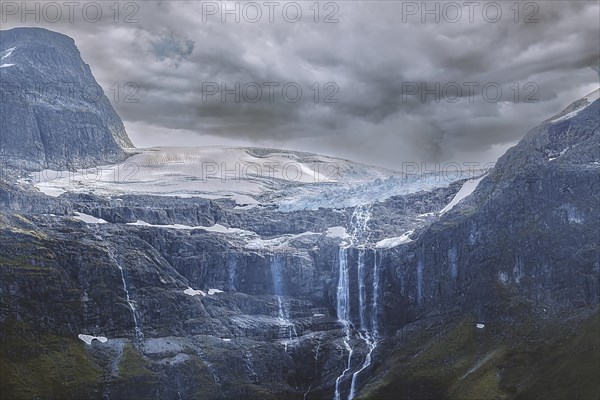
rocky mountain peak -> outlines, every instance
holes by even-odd
[[[84,167],[120,161],[126,157],[125,149],[133,147],[122,122],[94,77],[89,66],[82,59],[73,39],[61,34],[40,28],[16,28],[0,32],[0,118],[0,155],[5,166],[30,170],[49,168],[59,169]]]
[[[480,201],[488,199],[495,193],[505,190],[519,176],[538,175],[545,171],[549,173],[558,169],[576,171],[591,169],[597,169],[600,165],[600,102],[598,98],[600,89],[572,103],[561,112],[537,125],[528,132],[519,143],[507,151],[497,162],[495,166],[481,183],[478,188],[477,195],[471,200]]]

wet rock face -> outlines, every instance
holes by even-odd
[[[133,147],[126,133],[122,122],[93,76],[88,65],[84,63],[73,40],[61,34],[38,28],[17,28],[0,32],[0,56],[2,60],[2,81],[0,87],[0,156],[5,167],[28,170],[48,168],[63,169],[97,165],[121,161],[126,157],[122,147]]]

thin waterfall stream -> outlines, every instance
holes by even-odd
[[[346,367],[336,380],[334,400],[342,400],[342,386],[347,377],[351,372],[351,383],[348,395],[348,400],[354,399],[358,386],[358,379],[361,373],[371,365],[373,352],[377,346],[378,333],[378,324],[377,317],[379,302],[379,265],[377,259],[377,250],[374,251],[373,272],[373,285],[370,315],[370,322],[367,317],[368,310],[367,287],[367,270],[365,258],[370,234],[368,224],[371,217],[372,205],[356,206],[350,220],[350,242],[340,245],[339,255],[337,295],[336,309],[338,319],[342,325],[345,332],[343,343],[348,355]],[[353,335],[351,331],[352,322],[352,316],[350,308],[350,269],[348,263],[348,250],[351,246],[358,249],[357,271],[358,293],[358,308],[359,328],[357,332],[358,339],[363,341],[368,351],[363,361],[358,368],[353,371],[351,363],[354,349],[351,343]]]
[[[298,335],[294,324],[290,321],[289,308],[284,299],[284,289],[282,273],[284,263],[279,255],[273,255],[270,261],[274,292],[277,300],[278,310],[278,316],[280,323],[287,331],[288,338],[284,344],[287,353],[287,344],[299,336]]]
[[[108,252],[110,257],[113,262],[117,267],[120,273],[121,278],[124,291],[126,295],[126,301],[131,309],[134,323],[135,331],[135,336],[137,340],[143,338],[143,334],[139,326],[136,314],[137,311],[134,303],[131,299],[129,291],[126,283],[124,271],[122,267],[116,258],[111,250],[109,248]]]

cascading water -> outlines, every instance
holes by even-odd
[[[373,352],[376,347],[379,333],[377,317],[379,300],[379,265],[377,259],[377,252],[374,253],[373,274],[373,284],[371,316],[371,321],[367,320],[367,273],[365,263],[366,248],[369,240],[368,222],[371,216],[372,205],[365,205],[356,207],[351,217],[350,226],[350,246],[356,246],[359,250],[358,256],[357,275],[359,302],[359,317],[360,325],[358,331],[358,336],[366,345],[368,352],[362,364],[352,375],[350,391],[347,398],[350,400],[356,395],[358,376],[371,365]],[[348,359],[346,367],[342,373],[336,380],[334,399],[341,400],[341,386],[347,374],[352,370],[351,361],[354,350],[350,344],[351,340],[350,324],[351,319],[350,308],[350,284],[347,247],[341,246],[339,254],[339,264],[337,294],[337,317],[342,324],[346,334],[343,342],[348,354]]]
[[[357,379],[360,373],[370,366],[372,354],[377,344],[375,339],[373,324],[370,332],[365,315],[366,311],[366,284],[365,286],[366,276],[364,258],[364,250],[359,250],[358,267],[359,298],[360,314],[359,312],[360,323],[359,337],[364,341],[369,350],[362,365],[357,371],[353,373],[352,377],[350,393],[348,399],[350,400],[355,396],[356,392]],[[376,310],[373,306],[372,315],[376,315]],[[375,297],[375,291],[373,293]]]
[[[289,308],[287,306],[283,297],[284,292],[282,275],[283,263],[279,256],[272,256],[270,264],[274,290],[274,293],[277,299],[278,305],[278,316],[281,325],[287,329],[288,337],[289,341],[290,341],[297,337],[297,332],[294,324],[289,321]],[[285,349],[287,352],[287,341],[285,344]]]
[[[283,326],[287,328],[289,340],[292,340],[298,336],[296,329],[294,324],[290,322],[289,317],[289,309],[286,305],[284,300],[282,296],[277,295],[278,305],[278,316]]]
[[[128,288],[126,282],[123,268],[120,264],[116,259],[113,253],[109,249],[109,255],[114,264],[116,265],[119,270],[123,286],[126,296],[126,300],[132,312],[135,330],[135,335],[136,339],[143,339],[143,334],[138,324],[136,313],[136,309],[133,301],[131,300]]]
[[[341,400],[340,387],[343,379],[351,367],[351,361],[353,350],[349,343],[351,338],[350,331],[350,314],[349,291],[349,279],[347,257],[347,248],[340,247],[339,252],[339,266],[337,292],[337,304],[336,308],[338,320],[342,323],[345,333],[345,337],[343,341],[345,347],[348,352],[348,358],[346,367],[340,376],[336,379],[335,388],[334,400]]]
[[[358,256],[358,267],[357,271],[358,275],[359,301],[359,312],[360,328],[363,332],[367,331],[365,312],[366,314],[366,287],[365,282],[366,278],[365,273],[365,253],[364,249],[360,249]]]
[[[229,254],[227,258],[227,282],[226,282],[228,290],[232,290],[232,291],[236,290],[235,284],[237,264],[236,260],[235,255],[231,254]]]
[[[355,208],[351,217],[350,224],[350,239],[352,245],[365,245],[369,238],[368,224],[371,217],[372,205],[368,204],[369,205],[360,205]]]
[[[371,315],[372,321],[371,323],[373,336],[376,340],[379,336],[378,316],[379,306],[379,294],[380,274],[378,260],[377,258],[378,254],[377,250],[375,248],[373,258],[374,256],[373,281],[373,292],[372,313]]]

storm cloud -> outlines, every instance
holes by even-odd
[[[439,2],[363,1],[306,2],[218,2],[170,1],[121,1],[116,11],[113,2],[80,2],[70,17],[62,2],[38,2],[39,22],[21,10],[21,2],[2,2],[2,30],[18,26],[38,26],[73,36],[82,54],[122,118],[129,134],[136,146],[225,144],[258,145],[324,153],[391,167],[413,161],[492,161],[529,129],[599,86],[600,44],[600,9],[597,1],[570,1],[508,2]],[[50,3],[62,8],[61,19],[51,14]]]

